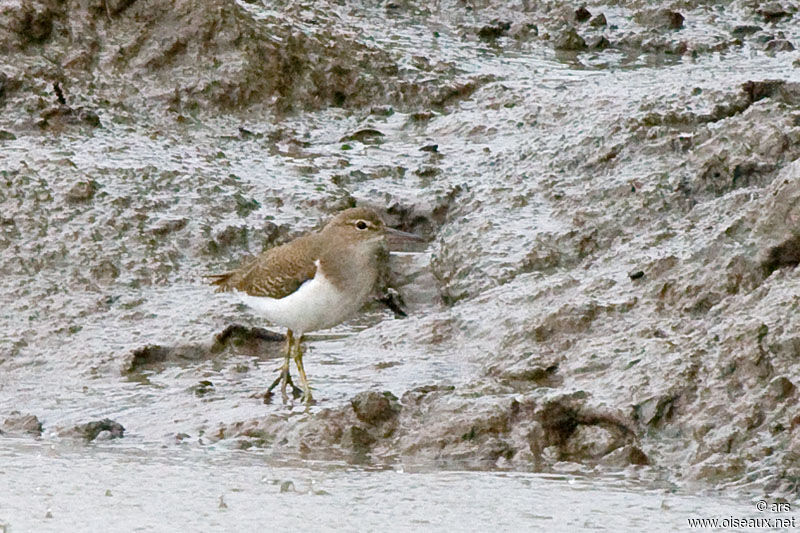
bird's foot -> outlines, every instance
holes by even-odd
[[[287,385],[291,387],[291,393],[293,398],[299,398],[304,395],[304,391],[293,383],[291,376],[289,373],[288,369],[282,369],[280,375],[276,378],[263,395],[264,403],[270,403],[273,396],[273,389],[279,384],[281,384],[281,391],[284,402],[288,400],[288,397],[286,393],[286,387]]]
[[[303,393],[302,396],[302,400],[305,404],[307,408],[311,405],[315,404],[316,402],[312,397],[310,389]]]

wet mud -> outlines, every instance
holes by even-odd
[[[139,447],[219,447],[296,461],[338,461],[367,466],[424,465],[429,468],[604,473],[797,498],[800,455],[798,297],[800,269],[800,27],[794,2],[596,2],[578,8],[566,2],[261,2],[132,0],[76,2],[6,2],[0,9],[0,49],[9,60],[0,65],[0,389],[0,438],[139,443]],[[431,243],[392,256],[390,284],[401,294],[407,316],[374,303],[350,323],[310,336],[306,363],[317,403],[307,413],[298,402],[262,401],[282,356],[283,333],[261,322],[233,299],[212,292],[202,276],[234,267],[247,257],[319,227],[332,213],[357,204],[373,207],[394,227],[424,235]]]

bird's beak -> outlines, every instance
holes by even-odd
[[[402,251],[406,249],[408,245],[416,243],[426,243],[425,239],[415,234],[398,230],[396,229],[387,227],[385,230],[388,249],[394,251]]]

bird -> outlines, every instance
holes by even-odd
[[[332,327],[350,318],[370,299],[381,276],[388,268],[388,237],[394,242],[424,241],[419,236],[388,227],[374,210],[364,207],[355,207],[339,212],[319,231],[303,235],[285,244],[269,249],[232,271],[207,276],[218,292],[235,292],[244,304],[273,324],[286,328],[286,346],[283,365],[278,376],[268,389],[267,396],[279,382],[284,402],[287,398],[286,387],[290,384],[294,392],[302,392],[302,400],[308,407],[313,401],[310,385],[303,365],[303,338],[306,333]],[[293,358],[301,381],[302,391],[297,388],[291,379],[289,367]]]

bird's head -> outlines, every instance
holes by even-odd
[[[389,239],[390,243],[409,241],[422,242],[421,238],[416,235],[387,227],[377,213],[369,208],[357,207],[342,211],[331,220],[323,229],[323,233],[335,234],[343,241],[373,245],[377,248],[386,246]]]

